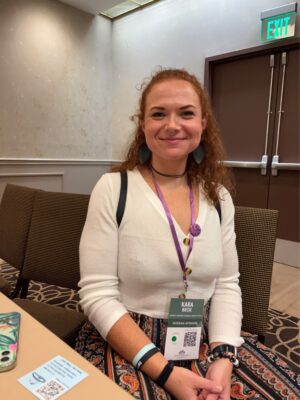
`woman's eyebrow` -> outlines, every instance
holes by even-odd
[[[189,108],[196,108],[195,106],[191,104],[191,105],[189,104],[187,105],[182,106],[178,109],[183,110]],[[151,110],[155,109],[160,110],[164,110],[165,108],[166,107],[158,106],[153,106],[149,109]]]
[[[191,108],[197,108],[195,106],[191,104],[192,105],[187,105],[180,107],[180,110],[189,108],[193,107]]]
[[[165,108],[166,107],[157,106],[153,106],[149,109],[151,110],[156,109],[160,110],[164,110]]]

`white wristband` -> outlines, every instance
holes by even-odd
[[[136,367],[138,363],[143,356],[145,354],[150,350],[156,347],[153,343],[148,343],[150,344],[145,345],[135,356],[132,361],[133,366]]]

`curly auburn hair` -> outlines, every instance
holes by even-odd
[[[125,160],[119,165],[112,168],[114,172],[119,171],[132,170],[136,167],[141,165],[139,158],[139,148],[145,141],[145,136],[142,128],[142,124],[144,120],[147,97],[154,85],[165,81],[182,80],[190,83],[199,97],[203,117],[207,119],[207,125],[202,134],[201,141],[205,149],[205,155],[200,165],[195,162],[191,153],[188,157],[187,164],[187,176],[191,183],[201,184],[209,200],[215,204],[219,201],[218,188],[222,185],[226,187],[229,192],[233,193],[233,183],[231,175],[228,170],[223,164],[225,157],[225,150],[223,145],[212,109],[208,95],[195,75],[189,73],[183,69],[161,69],[153,74],[151,78],[145,81],[139,88],[142,92],[139,103],[139,111],[131,118],[137,121],[137,125],[134,133],[134,137],[129,146]]]

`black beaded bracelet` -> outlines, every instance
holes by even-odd
[[[163,387],[167,381],[174,368],[173,365],[168,362],[158,377],[155,381],[159,386]]]
[[[217,346],[213,349],[212,353],[215,355],[219,353],[231,353],[237,356],[237,348],[234,346],[227,344],[222,344]]]
[[[156,347],[151,349],[147,352],[146,352],[138,362],[136,366],[137,369],[140,369],[144,363],[148,360],[155,354],[159,352],[159,349]]]
[[[237,357],[237,348],[231,345],[225,344],[223,344],[216,347],[215,347],[208,357],[208,362],[211,363],[216,360],[222,358],[228,359],[233,365],[236,368],[240,367],[239,366],[239,361]]]

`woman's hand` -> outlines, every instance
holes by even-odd
[[[198,398],[198,400],[230,400],[231,376],[233,367],[231,362],[227,359],[223,358],[224,359],[219,359],[215,361],[210,365],[206,375],[206,377],[212,381],[216,384],[222,386],[222,390],[220,394],[213,393],[206,389],[202,392]]]
[[[199,393],[204,389],[208,393],[216,394],[216,399],[219,399],[219,395],[222,391],[223,387],[217,383],[209,379],[201,377],[195,373],[185,368],[178,367],[174,367],[174,368],[169,378],[164,386],[165,389],[178,400],[198,400]]]

